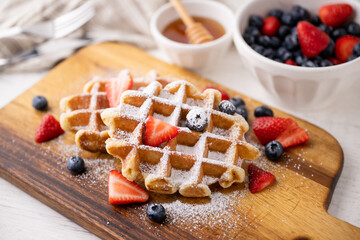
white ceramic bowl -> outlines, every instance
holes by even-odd
[[[253,73],[267,91],[277,98],[282,103],[293,108],[302,109],[312,109],[326,106],[335,99],[339,92],[344,91],[360,74],[360,57],[354,60],[343,64],[327,67],[310,68],[293,66],[276,62],[261,55],[254,51],[243,39],[242,34],[247,26],[249,16],[253,14],[258,14],[264,17],[272,8],[279,8],[285,11],[290,11],[291,7],[296,4],[303,6],[311,12],[311,14],[316,14],[318,9],[325,4],[344,2],[348,3],[354,8],[354,20],[360,24],[360,2],[353,0],[289,0],[255,0],[248,1],[241,6],[236,15],[234,29],[234,42],[245,66]]]
[[[173,41],[165,37],[162,33],[163,29],[170,23],[179,18],[179,17],[175,10],[170,3],[165,4],[152,15],[150,24],[151,32],[157,43],[159,48],[169,57],[174,64],[193,70],[204,70],[212,66],[225,55],[231,44],[232,40],[232,34],[234,19],[232,11],[224,5],[215,1],[209,1],[190,0],[186,1],[181,1],[191,16],[204,17],[210,18],[220,23],[224,28],[226,32],[223,36],[211,42],[200,44],[185,44]]]

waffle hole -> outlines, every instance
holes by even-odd
[[[233,126],[234,122],[230,119],[227,118],[221,115],[216,114],[212,114],[212,119],[214,128],[229,129]]]
[[[191,106],[204,107],[205,105],[205,101],[203,99],[187,98],[186,100],[186,104]]]

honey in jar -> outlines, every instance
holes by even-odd
[[[177,19],[166,26],[162,33],[163,35],[171,40],[182,43],[189,44],[190,44],[190,42],[186,35],[185,30],[186,32],[186,27],[182,20],[181,19]],[[215,39],[219,38],[225,34],[225,30],[221,24],[216,21],[212,19],[201,17],[193,17],[194,21],[197,22],[201,23],[209,32],[214,38]]]

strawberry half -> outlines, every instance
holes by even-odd
[[[319,29],[315,26],[310,23],[305,21],[302,21],[298,23],[297,28],[300,46],[301,46],[302,52],[306,57],[311,58],[316,56],[321,52],[328,46],[330,39],[330,37],[324,32]]]
[[[266,18],[265,18],[263,22],[262,30],[263,34],[267,35],[268,36],[272,36],[276,35],[281,25],[280,21],[275,17],[274,16],[270,16]]]
[[[352,5],[341,3],[337,4],[331,4],[323,6],[319,9],[318,13],[321,20],[325,25],[332,27],[338,27],[344,23],[351,15],[353,10],[351,6]]]
[[[337,65],[342,63],[344,62],[339,59],[333,57],[329,57],[328,59],[333,65]]]
[[[309,136],[307,132],[304,129],[300,128],[296,122],[290,119],[291,121],[286,130],[281,133],[275,140],[281,143],[284,149],[285,148],[304,143],[308,141],[309,140]]]
[[[207,86],[203,89],[203,93],[206,89],[214,89],[219,91],[222,95],[222,100],[229,100],[229,95],[223,90],[213,86]]]
[[[37,128],[35,134],[35,140],[38,144],[39,143],[45,142],[53,139],[64,133],[64,131],[61,127],[59,122],[50,114],[45,114],[43,117],[41,122]]]
[[[126,72],[121,73],[118,77],[114,77],[107,80],[105,84],[105,89],[107,97],[110,107],[116,107],[120,104],[120,100],[122,93],[131,88],[133,84],[133,80],[132,76],[128,73]]]
[[[271,184],[275,181],[275,176],[272,174],[259,168],[253,164],[249,164],[248,166],[249,182],[249,189],[251,193],[257,193]]]
[[[153,117],[154,116],[149,116],[146,121],[146,129],[144,143],[147,145],[151,146],[156,147],[162,143],[166,142],[175,137],[180,133],[180,129],[179,128],[162,121]]]
[[[354,36],[350,35],[346,35],[342,37],[338,38],[335,44],[335,54],[338,59],[345,62],[353,53],[352,51],[354,46],[359,42],[360,42],[360,39]]]
[[[296,62],[294,60],[290,59],[289,59],[287,60],[286,60],[285,64],[297,66]]]
[[[262,145],[264,145],[271,141],[276,139],[289,125],[291,121],[291,119],[287,119],[278,117],[257,117],[253,122],[253,130],[256,136]]]
[[[109,200],[111,204],[117,205],[140,202],[146,202],[149,198],[148,193],[137,184],[134,182],[128,181],[118,170],[113,170],[109,172],[108,188]]]

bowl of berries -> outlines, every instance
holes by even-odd
[[[319,1],[307,0],[273,0],[269,1],[255,0],[245,2],[237,12],[234,33],[234,42],[246,68],[250,70],[269,93],[288,106],[299,109],[311,109],[325,106],[335,99],[338,93],[343,91],[352,84],[360,73],[360,2],[353,0],[338,1],[328,0]]]

